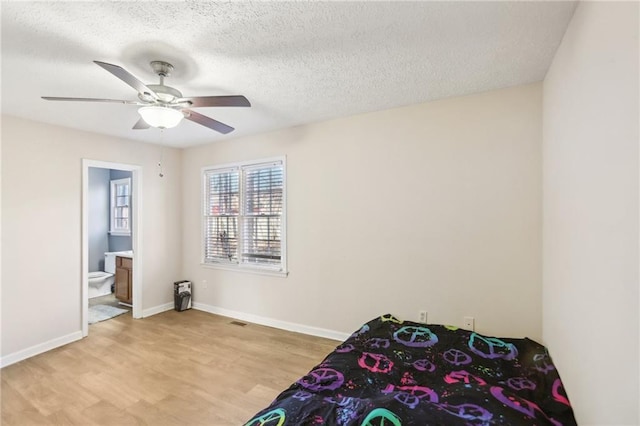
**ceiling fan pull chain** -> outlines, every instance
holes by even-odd
[[[163,145],[164,129],[160,129],[160,143],[161,147],[160,152],[160,158],[158,163],[159,171],[159,177],[162,178],[164,177],[162,165],[164,150]]]

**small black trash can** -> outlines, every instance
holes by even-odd
[[[191,309],[192,305],[191,296],[192,298],[192,286],[190,281],[183,280],[183,281],[174,282],[174,309],[179,312],[184,310]]]

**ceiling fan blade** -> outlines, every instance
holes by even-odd
[[[135,125],[134,125],[132,129],[149,129],[151,126],[142,118],[141,117]]]
[[[92,61],[111,73],[129,85],[142,94],[146,94],[156,100],[159,99],[157,94],[134,76],[120,66],[99,61]]]
[[[234,128],[223,123],[206,116],[190,110],[185,109],[181,110],[185,113],[185,119],[189,120],[214,130],[223,134],[227,134],[233,131]]]
[[[251,105],[246,97],[239,95],[235,95],[231,96],[210,96],[194,97],[182,98],[175,101],[180,102],[189,102],[191,107],[250,107]]]
[[[121,100],[112,99],[90,98],[85,98],[63,97],[55,97],[43,96],[42,99],[53,101],[72,101],[93,102],[116,103],[129,104],[146,105],[142,103],[137,101]]]

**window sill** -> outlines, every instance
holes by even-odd
[[[114,231],[110,231],[109,234],[109,235],[114,236],[131,236],[131,233],[129,232]]]
[[[201,266],[205,268],[225,270],[239,272],[243,272],[261,275],[271,276],[275,276],[285,278],[288,276],[288,271],[284,271],[272,270],[240,265],[216,263],[202,263],[201,261]]]

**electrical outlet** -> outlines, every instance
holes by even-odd
[[[463,328],[472,331],[474,331],[474,318],[472,317],[464,317],[463,322],[464,323]]]
[[[427,323],[427,311],[420,311],[419,314],[419,322],[423,323]]]
[[[202,283],[203,289],[207,289],[208,287],[207,280],[202,280]]]

